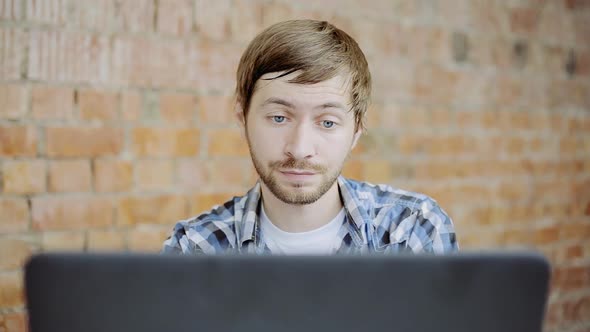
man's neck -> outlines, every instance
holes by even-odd
[[[304,232],[313,230],[325,225],[335,218],[343,206],[340,197],[337,180],[332,187],[319,199],[315,202],[311,204],[299,205],[288,204],[276,198],[264,184],[261,185],[262,196],[264,204],[265,213],[275,226],[287,232]]]

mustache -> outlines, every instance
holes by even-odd
[[[295,169],[304,170],[308,170],[318,172],[324,172],[327,170],[325,166],[320,165],[311,163],[306,160],[297,160],[293,158],[289,158],[284,160],[271,162],[269,164],[270,168],[274,169],[279,168]]]

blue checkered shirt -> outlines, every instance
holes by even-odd
[[[443,254],[457,251],[458,247],[452,221],[434,200],[425,195],[397,189],[384,185],[377,185],[351,180],[340,176],[338,180],[339,190],[346,214],[338,233],[340,244],[337,254],[373,253],[397,253],[402,252]],[[271,254],[270,250],[261,236],[260,225],[261,191],[259,182],[245,196],[235,197],[207,213],[177,223],[171,236],[164,242],[162,253],[195,254],[199,253],[210,254],[233,253]]]

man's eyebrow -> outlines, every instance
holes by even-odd
[[[295,108],[293,104],[283,99],[278,98],[274,97],[271,97],[267,99],[260,105],[263,107],[267,105],[274,104],[282,105],[289,108]]]
[[[315,108],[327,109],[325,108],[335,108],[340,109],[344,111],[347,111],[347,109],[342,103],[336,102],[327,102]]]
[[[270,97],[263,102],[261,106],[263,107],[267,105],[274,104],[276,104],[284,106],[293,109],[295,108],[294,104],[290,103],[290,102],[280,98],[274,97]],[[316,109],[320,109],[333,108],[340,109],[346,112],[349,109],[342,104],[343,103],[335,102],[328,102],[315,107]]]

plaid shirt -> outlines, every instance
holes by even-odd
[[[340,175],[338,183],[346,215],[337,235],[341,241],[337,254],[374,253],[395,253],[402,252],[443,254],[457,251],[458,247],[452,221],[434,200],[424,195],[396,189],[383,185],[377,185],[346,179]],[[244,196],[234,198],[206,213],[190,219],[178,222],[175,226],[172,234],[164,243],[162,253],[194,254],[199,253],[212,254],[231,253],[271,254],[261,235],[260,226],[260,212],[261,192],[259,182]]]

